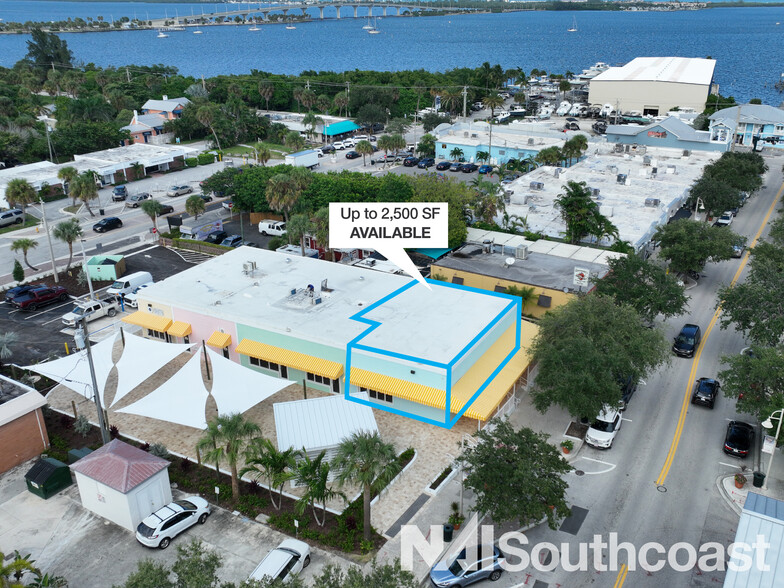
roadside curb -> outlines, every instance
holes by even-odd
[[[735,474],[730,475],[722,475],[716,478],[716,487],[722,497],[731,509],[739,516],[742,514],[742,509],[738,500],[740,500],[744,502],[749,490],[738,492],[738,499],[737,501],[729,493],[734,491],[734,478]]]

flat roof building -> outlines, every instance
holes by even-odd
[[[519,298],[434,282],[430,291],[408,277],[310,258],[242,247],[145,288],[139,299],[139,311],[122,320],[143,327],[146,336],[172,341],[185,331],[190,342],[202,340],[245,366],[334,393],[343,393],[345,398],[449,428],[463,415],[484,422],[492,416],[527,366],[526,349],[536,329],[521,325]],[[351,396],[357,392],[368,392],[366,402]]]
[[[610,67],[592,79],[589,86],[589,102],[595,105],[611,104],[618,112],[637,111],[644,115],[659,115],[675,108],[691,108],[702,112],[711,89],[716,61],[711,59],[674,57],[638,57],[621,67]]]

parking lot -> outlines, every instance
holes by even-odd
[[[217,575],[223,580],[238,583],[246,579],[267,552],[277,546],[286,536],[267,526],[213,506],[213,512],[204,525],[195,525],[174,540],[172,546],[165,550],[146,548],[137,542],[132,532],[106,521],[83,508],[75,485],[46,500],[28,492],[23,476],[33,463],[28,462],[0,476],[0,552],[29,554],[42,571],[65,577],[73,588],[101,588],[122,584],[144,558],[171,566],[177,557],[176,545],[185,545],[195,538],[200,539],[206,548],[219,554],[224,562]],[[345,566],[347,561],[332,553],[311,547],[311,564],[301,575],[307,581],[320,573],[328,563]],[[175,499],[187,496],[174,490]]]

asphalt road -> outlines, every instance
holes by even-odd
[[[737,414],[734,401],[720,396],[713,410],[689,404],[694,379],[704,376],[716,377],[721,368],[720,355],[737,353],[746,345],[742,336],[733,330],[721,330],[714,320],[717,288],[732,281],[738,272],[743,280],[747,255],[742,258],[707,265],[696,287],[689,289],[690,302],[687,313],[664,324],[667,336],[674,337],[685,322],[699,323],[703,330],[703,344],[694,359],[674,358],[650,376],[633,397],[613,447],[605,452],[584,446],[572,464],[579,472],[568,475],[570,502],[588,512],[575,534],[538,527],[527,533],[530,546],[544,541],[569,544],[569,561],[577,562],[578,542],[590,542],[597,533],[607,543],[611,532],[617,533],[617,542],[630,542],[638,550],[647,542],[659,542],[668,550],[679,541],[698,547],[714,540],[726,548],[734,540],[738,517],[723,500],[716,486],[718,477],[739,472],[742,465],[756,471],[759,467],[759,427],[754,455],[742,460],[730,457],[721,451],[728,420],[737,419],[757,424],[746,415]],[[531,570],[503,575],[497,587],[527,586],[612,586],[651,587],[712,586],[724,582],[724,572],[701,570],[690,564],[687,571],[675,571],[668,565],[650,573],[640,569],[639,560],[636,569],[596,571],[590,550],[591,565],[586,571],[565,572],[561,567],[551,572]],[[767,214],[784,190],[781,171],[782,157],[767,160],[770,168],[766,187],[745,205],[733,223],[733,229],[752,240],[761,226],[767,234]],[[678,552],[679,564],[687,563],[687,552]],[[654,564],[660,556],[652,551],[647,559]],[[627,562],[625,552],[621,549],[618,563]],[[600,562],[609,563],[608,548]]]

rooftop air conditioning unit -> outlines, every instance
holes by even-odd
[[[466,131],[465,130],[463,134],[465,138],[468,138],[469,137],[469,133],[470,132]]]
[[[529,252],[528,247],[525,245],[520,245],[516,248],[515,253],[515,257],[518,259],[526,260],[528,256]]]
[[[554,168],[554,176],[555,178],[559,178],[562,171],[562,168]]]
[[[650,207],[657,208],[660,204],[660,199],[654,198],[646,198],[644,203],[646,207]]]
[[[591,188],[591,193],[593,197],[598,197],[600,193],[600,189],[598,188]]]
[[[622,150],[626,153],[630,153],[631,149],[632,146],[627,144],[627,145],[624,146],[624,150]]]
[[[611,174],[617,174],[618,172],[618,167],[614,165],[610,165],[609,167],[608,165],[608,169]]]
[[[471,137],[474,138],[478,138],[478,134],[476,133],[471,133]]]
[[[532,190],[543,190],[544,188],[544,183],[540,182],[532,181],[534,182],[530,182],[529,188]]]
[[[484,253],[490,253],[492,252],[493,244],[493,240],[489,239],[485,239],[482,243]]]
[[[624,145],[622,144],[615,144],[615,146],[614,151],[617,153],[622,153],[624,150]]]
[[[617,183],[620,184],[625,184],[627,179],[627,174],[618,174],[617,177]]]
[[[534,145],[535,143],[535,139],[533,138],[528,138],[528,145]]]
[[[691,151],[689,150],[683,150],[683,156],[685,157],[689,157],[691,155]]]
[[[643,165],[648,166],[652,165],[651,164],[651,157],[649,156],[644,156],[643,159]]]
[[[252,273],[256,268],[256,262],[254,261],[250,261],[248,262],[244,262],[242,268],[243,266],[243,272],[246,274]]]
[[[666,171],[667,174],[675,174],[676,172],[676,166],[674,165],[668,165]]]

